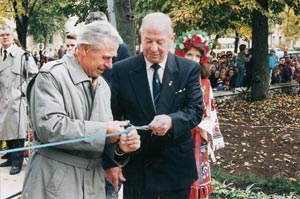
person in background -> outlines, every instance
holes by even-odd
[[[119,44],[122,40],[115,28],[107,22],[102,21],[89,24],[84,26],[77,40],[78,48],[74,54],[68,54],[59,60],[50,62],[41,68],[40,72],[33,81],[29,90],[31,121],[34,134],[34,143],[39,144],[52,143],[96,136],[104,136],[101,138],[74,143],[63,144],[58,146],[44,147],[33,151],[30,156],[23,184],[22,199],[59,198],[75,198],[79,199],[90,198],[105,198],[105,188],[104,173],[101,161],[104,153],[120,166],[124,165],[128,161],[129,153],[140,148],[140,137],[133,128],[126,134],[105,137],[113,133],[123,131],[128,122],[124,121],[112,121],[112,114],[110,104],[110,88],[104,79],[100,76],[103,71],[112,67],[112,58],[116,55]]]
[[[65,52],[63,45],[62,44],[58,51],[58,58],[60,59],[64,56]],[[46,61],[45,63],[47,63]]]
[[[0,27],[0,40],[1,44],[0,61],[0,141],[6,141],[8,149],[12,149],[24,147],[27,130],[27,112],[26,108],[27,104],[25,96],[26,96],[27,83],[38,71],[38,69],[33,58],[14,42],[13,30],[8,26],[5,25]],[[23,163],[23,151],[7,154],[7,161],[0,164],[0,167],[7,167],[11,166],[10,175],[18,174],[21,171]]]
[[[118,168],[116,169],[110,168],[110,165],[104,164],[103,166],[105,170],[106,174],[106,176],[109,176],[114,175],[119,177],[120,179],[118,185],[112,186],[106,179],[106,187],[105,185],[106,193],[106,199],[118,199],[118,193],[121,187],[121,181],[124,181],[125,179],[120,169]],[[119,46],[117,53],[117,56],[113,57],[112,63],[125,59],[129,57],[130,57],[130,52],[129,48],[126,43],[122,42]],[[107,17],[104,13],[100,11],[95,11],[97,12],[90,12],[86,18],[85,23],[86,24],[88,24],[94,21],[108,21]],[[102,77],[103,77],[107,80],[109,85],[111,84],[111,71],[109,68],[107,71],[106,69],[102,75]],[[104,156],[104,160],[108,157]],[[102,161],[105,162],[107,161]],[[109,168],[111,169],[106,169]]]
[[[66,43],[65,41],[66,47],[66,51],[67,55],[69,53],[74,53],[76,49],[77,45],[76,39],[77,41],[77,35],[74,33],[68,33],[66,37]]]
[[[248,91],[250,89],[251,85],[252,78],[253,64],[254,64],[253,61],[252,54],[253,56],[252,49],[251,47],[248,51],[248,54],[250,58],[248,62],[245,63],[245,68],[246,74],[244,82],[244,86],[248,88],[246,90]]]
[[[279,67],[280,66],[276,66],[273,70],[272,72],[271,85],[272,85],[276,84],[281,83],[281,73]],[[282,67],[283,69],[283,66]]]
[[[229,80],[229,89],[233,91],[235,87],[236,79],[236,75],[234,69],[229,69],[228,73],[228,77],[227,77]]]
[[[293,81],[298,82],[296,83],[300,84],[300,69],[299,62],[296,62],[295,65],[295,69],[293,77]]]
[[[209,78],[210,74],[210,66],[207,62],[206,54],[209,50],[209,39],[203,31],[190,31],[190,32],[184,33],[175,42],[177,46],[175,53],[180,56],[190,59],[201,64],[201,76],[199,80],[203,95],[204,108],[202,121],[193,129],[192,133],[195,144],[194,150],[198,174],[198,179],[191,185],[191,189],[189,199],[198,199],[207,198],[212,192],[212,186],[210,164],[207,156],[211,155],[213,161],[215,161],[214,150],[216,150],[224,147],[224,142],[219,127],[217,115],[215,108],[213,93]],[[180,46],[184,46],[184,48],[180,48]]]
[[[211,83],[212,88],[216,88],[218,86],[218,82],[217,81],[219,80],[220,76],[220,71],[219,70],[215,70],[213,74],[212,72],[209,78]]]
[[[248,53],[248,49],[247,49],[245,44],[241,44],[239,47],[240,52],[238,53],[236,62],[238,70],[238,72],[236,82],[236,87],[243,87],[245,72],[245,64],[250,61],[251,54],[249,58]]]
[[[199,85],[200,65],[191,60],[176,56],[169,51],[173,45],[174,37],[171,19],[167,15],[158,12],[149,14],[144,17],[140,29],[140,33],[143,51],[140,54],[114,64],[112,70],[112,109],[115,120],[123,118],[138,126],[143,125],[148,125],[148,131],[142,131],[138,133],[141,135],[141,148],[137,151],[131,154],[130,161],[123,169],[123,173],[126,180],[124,183],[124,199],[184,199],[189,198],[190,186],[197,177],[197,172],[193,149],[193,139],[191,133],[191,129],[195,127],[201,120],[203,109],[202,93]],[[117,183],[117,179],[112,179]]]
[[[268,59],[269,69],[269,73],[270,77],[269,82],[271,85],[273,71],[276,65],[277,65],[278,59],[276,55],[276,51],[273,47],[270,51],[270,54],[268,54]]]

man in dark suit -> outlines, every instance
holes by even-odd
[[[142,141],[141,149],[131,155],[130,161],[127,166],[123,168],[123,173],[126,179],[124,183],[124,199],[188,199],[190,187],[193,181],[197,179],[197,173],[193,150],[194,144],[191,134],[191,129],[200,123],[203,109],[202,93],[199,87],[199,78],[200,66],[198,63],[176,56],[169,52],[174,40],[173,30],[171,24],[171,19],[163,13],[153,13],[146,16],[143,20],[140,31],[143,49],[143,53],[119,62],[115,63],[112,70],[112,107],[114,118],[118,120],[122,118],[129,120],[136,126],[144,125],[148,125],[149,130],[139,132]],[[154,69],[153,64],[158,64],[160,69]],[[153,79],[158,73],[158,78]],[[159,91],[157,95],[157,87]]]

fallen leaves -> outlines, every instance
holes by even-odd
[[[231,174],[238,174],[245,175],[254,174],[263,178],[271,178],[274,176],[284,175],[289,176],[291,181],[295,182],[300,181],[300,174],[295,175],[300,169],[300,103],[300,95],[277,94],[264,101],[256,102],[240,101],[236,101],[219,104],[217,106],[221,132],[223,133],[226,148],[216,151],[217,161],[213,166],[224,172]]]

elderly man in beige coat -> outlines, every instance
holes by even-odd
[[[12,29],[7,26],[1,26],[0,31],[1,50],[0,57],[0,140],[6,140],[8,148],[11,149],[23,147],[26,136],[27,120],[26,108],[27,104],[25,96],[28,80],[34,76],[38,71],[37,67],[32,57],[31,57],[21,48],[14,43],[14,37]],[[2,167],[11,166],[10,173],[11,175],[18,174],[21,170],[23,162],[23,151],[7,154],[7,161],[1,164],[0,165]]]
[[[105,136],[112,133],[122,131],[128,122],[123,121],[112,121],[112,115],[110,107],[110,89],[105,80],[100,76],[103,71],[112,67],[112,59],[116,54],[119,45],[122,41],[117,31],[107,22],[94,22],[85,26],[77,39],[78,48],[75,54],[67,54],[60,60],[48,63],[42,68],[33,85],[30,96],[30,110],[35,140],[40,143],[50,143],[94,136]],[[100,199],[105,198],[104,179],[104,173],[101,163],[103,152],[122,167],[128,160],[129,153],[140,148],[140,138],[136,130],[131,129],[130,133],[116,136],[71,144],[67,144],[35,150],[31,154],[25,177],[22,195],[22,199],[39,199],[43,198],[52,199],[64,199],[68,198],[77,199]]]

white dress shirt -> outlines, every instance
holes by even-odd
[[[145,57],[146,67],[147,74],[149,86],[152,98],[153,100],[153,88],[152,84],[153,78],[154,70],[151,66],[155,63],[150,63]],[[159,63],[156,63],[160,65],[160,68],[158,69],[158,73],[160,81],[160,83],[162,83],[163,77],[164,72],[166,63],[166,58],[163,62]]]

